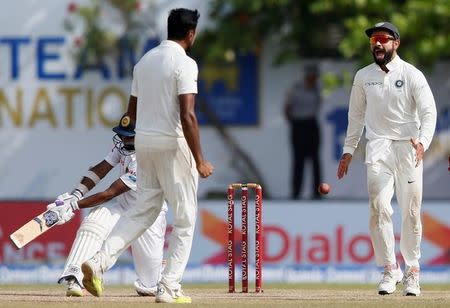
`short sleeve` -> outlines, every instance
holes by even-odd
[[[131,90],[130,94],[133,96],[138,97],[138,92],[137,75],[137,70],[135,65],[133,72],[133,74]]]
[[[177,95],[186,94],[191,94],[189,93],[197,94],[198,92],[197,88],[198,68],[196,63],[192,58],[187,57],[185,61],[182,62],[180,66],[176,76],[177,80]]]
[[[137,165],[135,160],[131,161],[127,168],[127,172],[120,177],[120,178],[124,183],[124,184],[132,190],[135,191],[137,190],[137,186],[136,181],[137,180],[136,175],[136,173]]]
[[[120,162],[120,154],[115,146],[111,151],[105,158],[104,160],[110,164],[110,165],[114,167],[115,166]]]

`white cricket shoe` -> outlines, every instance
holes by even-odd
[[[77,283],[75,278],[69,278],[68,280],[67,278],[67,283],[68,287],[66,292],[66,296],[69,297],[83,297],[83,291],[80,285]]]
[[[157,290],[157,286],[153,287],[146,287],[138,278],[134,283],[135,289],[138,295],[141,296],[150,296],[152,297],[156,296]]]
[[[98,252],[94,257],[83,263],[81,267],[84,276],[82,282],[87,291],[93,295],[99,297],[103,294],[103,271],[101,265],[101,261],[102,255]]]
[[[158,303],[192,303],[192,301],[191,297],[185,295],[183,291],[180,289],[175,290],[171,289],[164,285],[165,284],[159,283],[155,301]]]
[[[419,272],[420,272],[419,268],[413,267],[408,270],[403,279],[404,288],[403,295],[408,296],[419,296],[421,292],[420,286],[419,283]]]
[[[403,280],[403,274],[398,264],[394,264],[396,265],[388,265],[384,267],[383,277],[382,278],[378,286],[378,294],[383,295],[392,294],[396,289],[396,285]]]

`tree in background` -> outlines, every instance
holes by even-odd
[[[76,62],[83,66],[96,65],[105,61],[108,56],[114,56],[127,54],[130,50],[134,50],[142,40],[153,34],[156,22],[156,12],[158,12],[158,4],[165,2],[150,0],[144,2],[140,0],[90,0],[92,1],[80,5],[75,2],[69,3],[64,21],[64,26],[72,38],[71,52]],[[131,74],[134,65],[130,65],[127,73]]]
[[[450,56],[450,0],[281,0],[211,0],[209,13],[212,23],[211,27],[199,35],[197,43],[203,48],[195,48],[200,57],[208,61],[233,60],[235,53],[246,52],[259,53],[263,42],[269,39],[279,46],[279,51],[272,61],[275,65],[303,58],[342,58],[359,60],[363,65],[373,61],[368,51],[369,45],[364,30],[379,21],[392,21],[400,30],[402,47],[401,55],[405,60],[420,66],[430,66],[439,58]]]
[[[264,42],[269,39],[279,46],[279,51],[273,59],[274,64],[285,63],[302,58],[341,58],[358,60],[363,64],[371,63],[372,59],[368,51],[368,40],[364,33],[365,29],[380,21],[387,20],[393,22],[400,30],[402,47],[401,55],[405,60],[420,66],[431,66],[437,58],[450,57],[450,0],[260,0],[210,0],[209,8],[210,26],[199,34],[194,52],[205,61],[234,61],[236,53],[252,52],[258,54]],[[92,0],[90,4],[81,7],[73,3],[69,4],[65,25],[67,30],[75,35],[74,45],[77,56],[99,59],[120,49],[125,41],[130,47],[134,47],[138,39],[154,28],[155,18],[154,14],[163,1],[115,0]]]

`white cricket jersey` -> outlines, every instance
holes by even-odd
[[[136,176],[137,166],[136,161],[135,154],[129,155],[126,156],[120,153],[115,146],[110,153],[106,156],[104,160],[114,167],[118,165],[120,166],[120,178],[124,183],[124,184],[130,188],[130,190],[116,197],[118,202],[123,208],[127,209],[135,205],[137,196],[136,190]]]
[[[352,154],[357,146],[365,125],[368,142],[366,149],[366,163],[373,163],[384,157],[392,141],[405,140],[416,138],[423,144],[425,151],[429,147],[435,130],[437,113],[433,95],[425,77],[422,72],[396,55],[387,65],[389,72],[385,73],[377,64],[373,63],[359,70],[355,76],[350,98],[348,117],[348,127],[343,152]]]
[[[172,137],[184,137],[180,119],[180,108],[178,96],[182,94],[197,93],[197,86],[198,68],[196,62],[186,54],[185,50],[180,45],[174,41],[168,40],[164,40],[156,47],[147,52],[134,67],[131,95],[138,97],[137,106],[136,132],[144,134],[169,136]]]
[[[137,180],[136,176],[137,172],[136,154],[124,155],[120,153],[115,146],[110,153],[106,156],[104,160],[114,167],[118,165],[120,166],[120,178],[126,186],[130,188],[130,190],[117,196],[116,200],[124,210],[128,209],[135,206],[137,197]],[[162,210],[167,212],[168,208],[166,202],[164,202]]]

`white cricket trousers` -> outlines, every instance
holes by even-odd
[[[91,258],[101,248],[103,243],[122,215],[130,208],[114,201],[106,205],[102,205],[92,209],[83,221],[78,231],[65,265],[64,271],[59,280],[59,282],[71,276],[75,277],[81,286],[82,280],[81,264]],[[155,287],[160,279],[163,255],[164,243],[164,238],[166,226],[165,208],[159,214],[156,222],[132,243],[132,252],[136,273],[139,280],[148,288]]]
[[[391,203],[394,192],[401,212],[401,227],[400,250],[407,267],[419,267],[419,260],[421,255],[420,248],[422,233],[421,214],[422,192],[422,179],[423,167],[422,163],[416,168],[415,155],[415,150],[409,141],[393,141],[384,158],[372,163],[367,164],[367,175],[370,210],[370,231],[377,266],[382,266],[396,263],[395,248],[395,242],[392,219],[393,210]]]
[[[104,256],[104,268],[109,269],[116,261],[119,255],[139,236],[150,226],[154,223],[160,212],[165,198],[173,212],[173,228],[169,241],[169,246],[167,254],[167,263],[161,275],[161,283],[172,289],[179,289],[181,280],[190,255],[197,212],[197,198],[198,174],[195,161],[185,139],[162,136],[145,135],[137,133],[135,139],[137,170],[137,204],[122,216],[106,241],[100,253]]]

